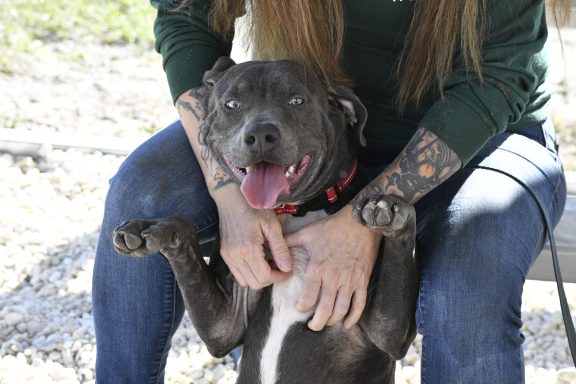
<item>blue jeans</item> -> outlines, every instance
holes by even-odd
[[[559,220],[564,206],[566,191],[565,182],[552,137],[554,131],[538,125],[520,135],[505,133],[493,138],[469,164],[416,204],[418,219],[417,252],[421,273],[421,285],[416,317],[418,330],[423,335],[422,382],[427,384],[472,383],[524,383],[521,324],[521,301],[522,287],[529,268],[545,243],[544,224],[538,207],[524,188],[508,176],[471,167],[480,163],[512,173],[540,195],[554,223]],[[183,316],[184,306],[173,275],[166,260],[160,254],[140,259],[117,255],[111,243],[111,230],[125,220],[179,215],[193,223],[203,238],[211,238],[218,230],[218,217],[216,208],[208,193],[200,170],[181,125],[177,122],[155,135],[129,156],[111,181],[95,262],[93,285],[93,307],[97,344],[96,383],[162,383],[171,338]]]

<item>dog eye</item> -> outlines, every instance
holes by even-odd
[[[241,105],[241,104],[239,101],[232,99],[225,103],[226,107],[230,109],[239,109]]]
[[[300,105],[304,103],[304,99],[300,97],[293,97],[289,102],[288,104],[291,105]]]

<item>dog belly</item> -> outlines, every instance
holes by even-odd
[[[335,325],[327,328],[320,332],[310,332],[304,323],[313,315],[314,310],[303,313],[297,311],[295,307],[301,291],[303,280],[296,276],[281,284],[275,284],[271,294],[272,315],[268,332],[260,356],[260,384],[295,383],[332,383],[336,384],[361,383],[370,384],[375,383],[384,384],[393,383],[395,362],[369,342],[357,326],[348,331],[341,325]]]
[[[290,328],[295,324],[306,320],[313,313],[313,309],[305,313],[297,311],[296,306],[302,286],[302,280],[300,276],[294,275],[291,278],[283,282],[275,284],[272,290],[272,317],[270,323],[269,331],[264,346],[261,353],[260,368],[261,384],[273,384],[277,382],[278,361],[284,340]]]

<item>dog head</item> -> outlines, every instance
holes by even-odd
[[[352,150],[357,142],[363,143],[362,131],[367,117],[366,109],[352,91],[342,86],[327,87],[303,65],[291,60],[273,61],[255,61],[236,64],[229,58],[221,58],[204,76],[205,94],[203,105],[206,112],[205,124],[201,131],[201,140],[209,149],[212,155],[229,174],[237,179],[249,204],[255,208],[271,208],[285,203],[298,204],[316,195],[342,177],[342,172],[346,173],[353,162]]]

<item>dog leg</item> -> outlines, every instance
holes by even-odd
[[[159,252],[165,256],[171,265],[180,289],[186,309],[190,316],[196,330],[211,354],[217,357],[223,357],[243,341],[245,330],[244,317],[243,317],[245,302],[242,288],[235,284],[228,290],[211,270],[204,260],[199,250],[195,228],[185,220],[175,217],[168,217],[155,220],[135,220],[125,222],[113,231],[113,242],[116,250],[123,254],[141,257]]]
[[[418,275],[414,252],[416,228],[416,215],[413,206],[397,196],[373,193],[365,198],[359,211],[363,223],[374,230],[382,232],[385,236],[380,250],[381,254],[380,266],[374,270],[373,275],[375,282],[369,291],[367,307],[363,316],[360,321],[360,325],[375,345],[397,360],[403,358],[415,336],[415,310],[418,291]]]

